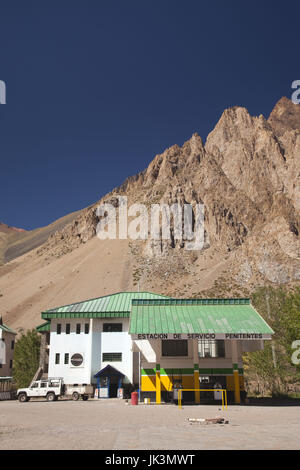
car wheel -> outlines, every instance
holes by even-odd
[[[19,394],[18,398],[19,402],[26,402],[28,401],[26,393],[22,393],[20,394]]]
[[[72,398],[74,401],[78,401],[80,397],[78,392],[73,392],[72,397]]]
[[[49,402],[53,402],[55,399],[55,394],[51,392],[52,393],[48,393],[47,397],[47,401]]]
[[[85,401],[89,400],[88,399],[88,396],[86,395],[82,395],[82,399]]]

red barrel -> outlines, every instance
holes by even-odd
[[[138,405],[138,392],[132,392],[131,395],[131,404],[134,405]]]

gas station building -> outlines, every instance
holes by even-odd
[[[41,372],[51,377],[63,377],[66,384],[95,384],[96,392],[95,396],[106,398],[117,396],[121,378],[123,388],[130,387],[140,390],[140,401],[147,397],[152,402],[158,403],[171,401],[174,388],[189,389],[183,393],[183,400],[198,403],[211,399],[211,393],[199,392],[199,389],[223,388],[227,390],[229,402],[240,403],[244,396],[243,353],[255,351],[263,349],[265,340],[270,340],[274,332],[251,304],[250,299],[239,298],[209,299],[175,299],[148,292],[122,292],[48,310],[42,313],[42,318],[47,321],[36,329],[48,339],[47,354],[43,354],[44,361]]]

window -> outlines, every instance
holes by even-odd
[[[57,353],[55,355],[55,364],[59,364],[60,362],[60,355],[61,354]]]
[[[225,357],[225,341],[223,340],[217,340],[217,351],[218,357],[226,358]]]
[[[77,367],[78,366],[82,365],[83,361],[83,356],[81,354],[75,353],[77,354],[73,354],[71,358],[71,363],[72,365]]]
[[[103,332],[122,332],[122,323],[104,323],[103,326]]]
[[[66,326],[66,334],[70,334],[70,323],[67,323]]]
[[[162,340],[162,356],[188,356],[188,341],[186,340]]]
[[[59,387],[60,383],[58,380],[50,380],[49,383],[49,387]]]
[[[122,353],[103,353],[102,356],[102,361],[105,362],[121,362],[122,360]]]
[[[225,341],[223,340],[199,340],[198,343],[198,353],[200,358],[210,358],[225,357]]]
[[[10,366],[9,366],[11,370],[13,363],[13,362],[14,361],[10,360]]]
[[[76,324],[76,334],[80,334],[81,332],[81,324]]]
[[[11,343],[11,348],[13,351],[14,347],[14,340],[12,340]]]
[[[57,325],[57,332],[56,330],[57,334],[61,334],[61,325],[59,322]]]
[[[89,334],[89,323],[85,323],[85,334]]]
[[[69,364],[69,354],[67,353],[65,353],[64,358],[64,364]]]
[[[33,382],[31,386],[29,387],[32,388],[38,388],[39,386],[38,382]]]

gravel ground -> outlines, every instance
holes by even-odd
[[[136,406],[126,405],[124,400],[111,399],[109,400],[90,400],[86,402],[60,401],[51,403],[40,401],[31,401],[27,403],[20,403],[16,401],[0,401],[0,449],[93,449],[120,450],[221,449],[300,449],[300,406],[230,406],[224,412],[214,405],[186,406],[181,410],[174,405],[142,405]],[[217,416],[224,417],[229,420],[229,424],[190,424],[187,418],[213,418]]]

